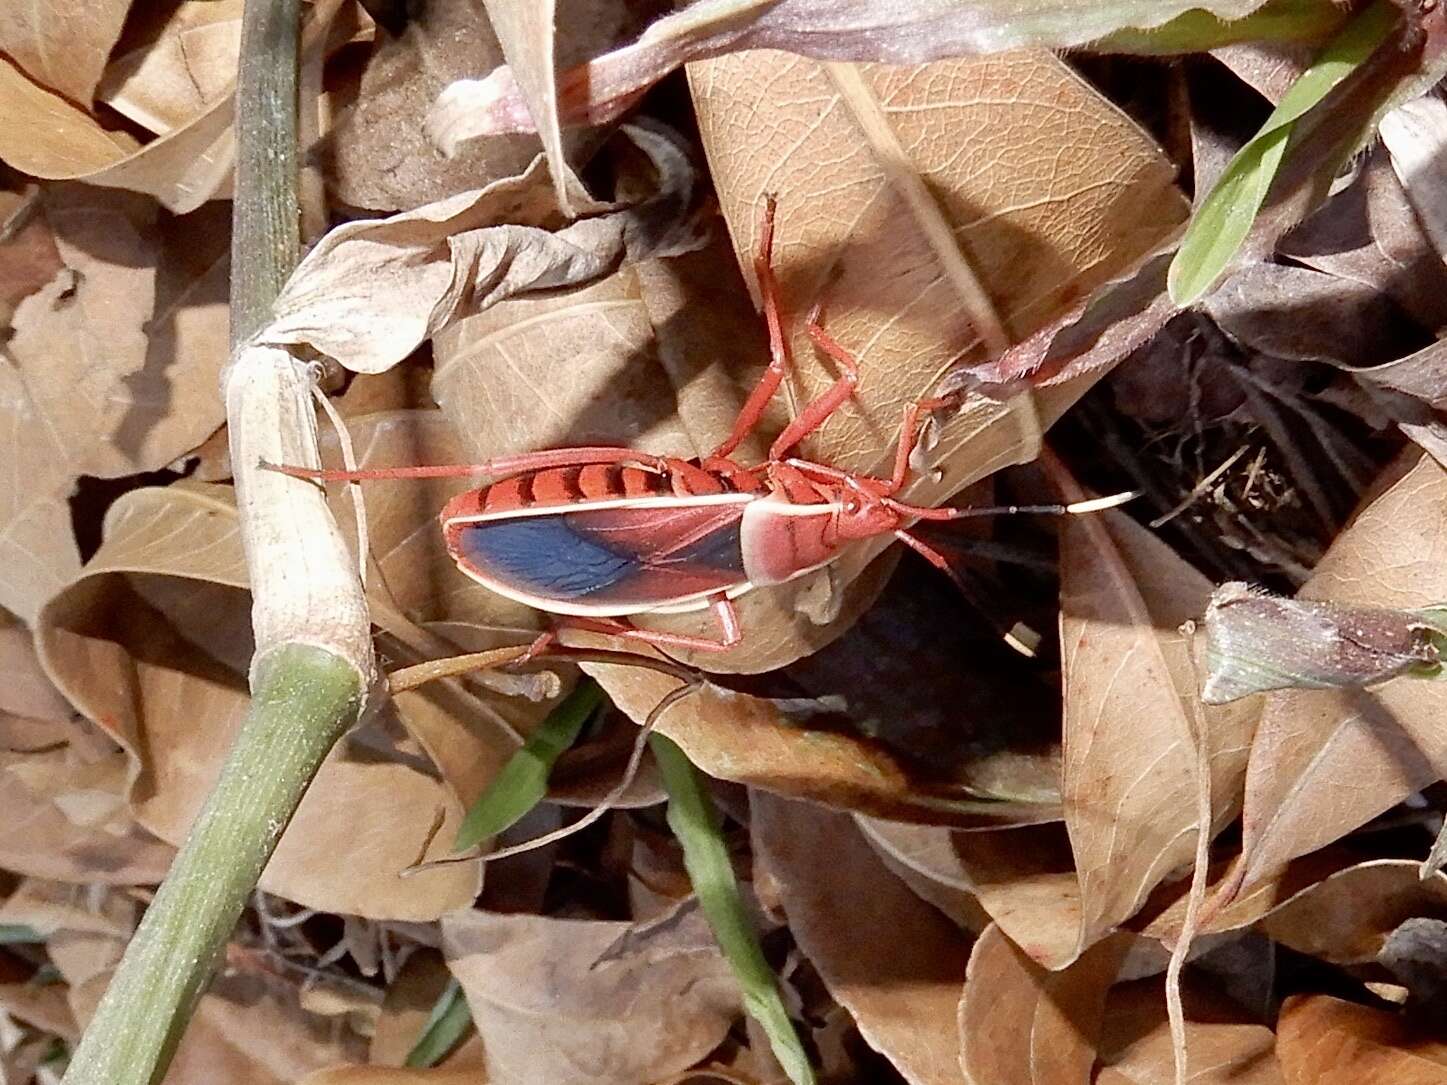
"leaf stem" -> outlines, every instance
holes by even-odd
[[[277,843],[329,750],[361,714],[373,667],[364,601],[321,495],[280,490],[273,480],[257,479],[259,456],[315,458],[315,430],[304,366],[279,352],[238,354],[226,381],[226,399],[242,524],[253,588],[257,651],[252,663],[252,704],[214,787],[130,944],[68,1067],[65,1085],[150,1085],[161,1080],[223,948]],[[238,151],[233,243],[232,340],[234,349],[266,322],[275,296],[295,265],[299,249],[297,174],[299,0],[246,0],[235,110]]]
[[[301,796],[334,742],[356,716],[362,699],[355,669],[330,652],[308,646],[293,646],[272,651],[256,673],[252,707],[218,780],[166,878],[147,911],[68,1067],[65,1085],[141,1085],[160,1080],[217,960]]]

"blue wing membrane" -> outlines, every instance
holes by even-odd
[[[586,515],[575,514],[505,518],[464,525],[458,539],[462,557],[487,577],[527,595],[546,600],[651,604],[725,588],[745,579],[737,517],[691,543],[663,555],[629,552],[628,546],[606,546],[607,534],[587,530]],[[628,539],[607,540],[626,544]]]

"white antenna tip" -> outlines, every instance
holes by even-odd
[[[1096,512],[1120,506],[1142,495],[1144,491],[1138,489],[1102,497],[1094,498],[1066,505],[1065,511],[1070,514],[1084,514]]]

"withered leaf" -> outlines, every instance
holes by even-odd
[[[751,797],[754,855],[776,885],[794,937],[819,972],[834,998],[852,1014],[864,1039],[885,1055],[912,1085],[961,1085],[966,1079],[961,1067],[956,1017],[965,976],[970,939],[918,897],[880,862],[849,816],[754,791]]]
[[[62,1],[6,5],[0,12],[0,48],[38,83],[64,95],[87,109],[113,46],[117,43],[131,0],[109,0],[77,6]]]
[[[1284,1001],[1278,1026],[1277,1054],[1285,1085],[1355,1085],[1366,1080],[1405,1085],[1436,1085],[1447,1080],[1447,1044],[1413,1029],[1401,1015],[1323,995],[1294,995]]]
[[[1412,916],[1435,913],[1447,905],[1447,878],[1437,872],[1423,880],[1418,863],[1402,860],[1382,859],[1361,863],[1336,872],[1282,902],[1258,921],[1259,928],[1275,940],[1302,953],[1338,964],[1349,965],[1375,961],[1390,933]]]
[[[1081,885],[1081,950],[1135,913],[1155,885],[1189,867],[1195,852],[1197,827],[1196,676],[1190,649],[1177,627],[1205,611],[1212,585],[1155,536],[1122,513],[1071,518],[1062,531],[1061,627],[1065,706],[1062,796]],[[1246,702],[1201,708],[1200,727],[1209,746],[1213,832],[1232,820],[1239,805],[1246,755],[1258,705]]]
[[[1267,694],[1250,753],[1243,816],[1243,883],[1246,887],[1292,859],[1335,840],[1443,774],[1447,756],[1440,720],[1447,707],[1447,690],[1440,684],[1403,676],[1371,690],[1288,690]],[[1447,477],[1433,459],[1404,460],[1387,477],[1397,479],[1357,515],[1319,564],[1300,596],[1352,605],[1413,609],[1447,599],[1447,580],[1440,573],[1446,543],[1437,525],[1447,506]]]
[[[610,273],[626,254],[639,258],[670,250],[679,239],[669,227],[692,185],[692,170],[673,136],[632,125],[629,136],[652,160],[659,176],[659,193],[641,205],[583,219],[555,232],[520,223],[543,221],[552,201],[539,195],[540,158],[522,175],[384,219],[349,223],[329,232],[303,259],[274,305],[274,320],[259,334],[257,342],[279,346],[307,344],[358,372],[379,372],[395,364],[454,317],[465,296],[477,310],[518,294],[586,283]]]
[[[0,461],[5,467],[0,472],[0,606],[31,622],[43,604],[80,568],[79,554],[73,537],[67,500],[75,478],[68,451],[45,423],[21,377],[7,357],[0,357]]]
[[[876,61],[905,64],[1028,46],[1062,47],[1084,43],[1122,29],[1156,27],[1191,7],[1206,8],[1222,20],[1242,17],[1261,5],[1261,0],[1216,0],[1206,3],[1102,4],[1081,0],[1023,7],[994,0],[964,4],[927,0],[902,5],[853,0],[822,5],[808,1],[708,0],[654,23],[638,41],[564,73],[556,104],[569,123],[604,121],[624,111],[647,87],[682,64],[738,50],[787,50],[824,60]],[[452,88],[448,110],[471,121],[467,129],[458,128],[455,138],[505,131],[532,130],[535,124],[526,95],[509,69],[499,69],[487,78]],[[541,122],[556,125],[556,116]]]
[[[144,200],[73,186],[51,186],[45,210],[65,265],[45,288],[20,303],[9,351],[47,428],[64,447],[74,473],[113,477],[162,468],[203,442],[225,419],[216,384],[227,357],[227,237],[206,222],[155,224]]]
[[[250,607],[235,514],[227,488],[178,483],[168,488],[132,491],[110,508],[103,546],[78,578],[49,604],[38,620],[37,641],[47,673],[78,709],[122,743],[132,761],[129,799],[141,824],[170,843],[181,840],[213,781],[247,706],[246,673],[251,652]],[[315,908],[376,917],[428,919],[470,901],[477,890],[477,872],[453,867],[402,880],[398,872],[413,861],[439,810],[444,813],[441,849],[462,814],[455,793],[430,772],[393,718],[384,717],[353,733],[333,751],[304,800],[261,880],[262,888]]]
[[[1220,997],[1187,986],[1185,993],[1188,1080],[1194,1085],[1283,1085],[1283,1075],[1272,1055],[1275,1037],[1266,1026],[1242,1021],[1240,1011]],[[1142,981],[1117,987],[1107,1002],[1100,1051],[1100,1064],[1092,1085],[1155,1085],[1173,1080],[1174,1050],[1167,1018],[1165,1000],[1159,981]]]
[[[110,62],[97,92],[97,98],[138,125],[159,136],[176,130],[231,93],[241,41],[241,0],[182,0],[147,40],[133,46]]]
[[[71,748],[44,751],[0,753],[0,804],[13,813],[9,820],[11,830],[0,839],[0,867],[18,873],[54,880],[125,885],[159,883],[169,867],[175,850],[138,826],[126,803],[128,761],[122,752],[88,763]]]
[[[1105,1002],[1130,939],[1125,935],[1100,943],[1064,971],[1051,972],[1034,962],[993,923],[980,935],[971,954],[965,987],[959,1006],[961,1064],[969,1081],[1008,1085],[1090,1085]]]
[[[596,1085],[635,1085],[640,1081],[661,1080],[690,1066],[716,1046],[741,1012],[739,989],[700,912],[681,924],[655,925],[646,933],[627,923],[462,911],[442,918],[443,944],[450,968],[462,986],[484,1046],[487,1080],[520,1085],[552,1085],[563,1080]],[[627,951],[616,952],[618,942],[632,934]]]

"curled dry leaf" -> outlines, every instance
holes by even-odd
[[[0,12],[0,48],[36,82],[88,108],[110,53],[120,35],[131,0],[106,0],[77,7],[62,0],[42,3],[6,5]]]
[[[1243,816],[1243,863],[1238,876],[1246,887],[1297,857],[1332,842],[1447,772],[1447,739],[1438,723],[1447,709],[1447,687],[1403,676],[1371,690],[1288,690],[1267,694],[1250,752]],[[1437,526],[1447,510],[1447,474],[1428,456],[1412,464],[1408,458],[1387,476],[1396,479],[1365,507],[1334,543],[1299,594],[1305,598],[1355,605],[1412,609],[1447,600],[1447,577],[1441,575],[1447,544]]]
[[[653,24],[638,41],[564,73],[554,102],[529,97],[525,80],[505,67],[482,79],[452,85],[438,106],[455,117],[454,139],[535,128],[536,106],[549,109],[540,124],[557,126],[559,110],[565,123],[600,122],[623,113],[647,87],[684,63],[742,50],[784,49],[822,60],[876,61],[906,65],[962,55],[1034,46],[1057,48],[1085,43],[1123,29],[1146,29],[1161,25],[1190,8],[1205,8],[1222,20],[1242,17],[1261,5],[1261,0],[1217,0],[1205,3],[1102,4],[1079,0],[1024,6],[988,0],[968,4],[923,0],[901,5],[855,0],[821,4],[807,0],[705,0]]]
[[[607,922],[465,911],[442,917],[443,942],[450,969],[462,986],[484,1046],[487,1080],[512,1085],[551,1085],[563,1081],[602,1085],[627,1085],[663,1079],[694,1064],[721,1041],[741,1012],[739,990],[699,911],[677,924],[653,925],[645,931],[625,922]],[[626,951],[617,947],[629,935]]]
[[[0,357],[0,607],[32,622],[42,606],[80,567],[79,553],[74,539],[67,499],[76,478],[67,450],[46,424],[16,368],[6,357]]]
[[[163,24],[152,29],[142,42],[134,43],[109,64],[95,95],[99,100],[148,131],[160,136],[176,130],[230,94],[235,77],[240,46],[242,0],[183,0],[172,8]]]
[[[72,746],[44,751],[0,752],[0,805],[13,813],[9,820],[10,831],[0,838],[0,867],[13,872],[55,880],[119,885],[156,884],[164,878],[175,851],[139,826],[126,803],[129,760],[121,752],[96,760],[86,760]]]
[[[1380,147],[1371,150],[1354,181],[1280,241],[1278,252],[1307,267],[1377,289],[1399,304],[1423,329],[1434,330],[1447,324],[1447,268],[1429,239],[1402,186],[1391,169],[1386,152]]]
[[[1242,1021],[1239,1009],[1219,997],[1195,990],[1188,984],[1185,990],[1186,1048],[1189,1058],[1189,1081],[1194,1085],[1284,1085],[1282,1072],[1272,1056],[1275,1037],[1266,1026]],[[1174,1048],[1167,1019],[1165,999],[1158,981],[1142,981],[1117,987],[1107,1002],[1100,1051],[1100,1063],[1092,1085],[1155,1085],[1173,1080]],[[1285,1085],[1298,1085],[1288,1077]]]
[[[228,239],[214,218],[157,224],[147,201],[73,186],[51,186],[44,211],[64,265],[51,281],[17,307],[9,352],[48,431],[63,445],[73,473],[114,477],[162,468],[203,442],[225,419],[215,386],[228,354]]]
[[[912,892],[879,859],[847,814],[830,812],[806,803],[786,800],[755,791],[751,797],[754,856],[776,886],[794,938],[817,969],[833,997],[852,1014],[864,1039],[887,1057],[911,1085],[963,1085],[956,1019],[969,951],[969,938]]]
[[[104,543],[82,574],[46,607],[37,622],[37,641],[47,673],[76,707],[124,746],[132,761],[130,800],[140,823],[168,842],[179,842],[209,790],[248,703],[245,676],[251,653],[250,610],[235,514],[227,489],[180,483],[162,490],[134,490],[110,508]],[[471,900],[477,889],[477,872],[453,867],[402,880],[397,873],[413,861],[439,810],[445,813],[440,838],[448,840],[462,814],[454,792],[422,767],[394,719],[385,716],[351,734],[328,758],[262,877],[261,888],[312,907],[380,918],[428,919]]]
[[[1386,859],[1361,863],[1332,874],[1279,904],[1258,921],[1258,928],[1277,941],[1307,955],[1344,966],[1375,961],[1391,933],[1411,917],[1440,912],[1447,904],[1447,877],[1438,872],[1422,879],[1419,863]]]
[[[1081,920],[1080,885],[1073,863],[1068,840],[1061,825],[1040,825],[986,832],[959,832],[936,826],[912,825],[861,816],[857,822],[871,845],[924,896],[964,923],[975,926],[979,907],[1031,958],[1047,968],[1064,969],[1079,955]]]
[[[1063,795],[1066,821],[1079,873],[1082,916],[1078,952],[1132,916],[1156,885],[1190,867],[1196,848],[1198,778],[1195,734],[1200,730],[1209,746],[1213,833],[1236,817],[1251,735],[1260,706],[1252,702],[1197,708],[1199,678],[1179,625],[1204,613],[1212,584],[1151,533],[1121,513],[1069,518],[1062,531],[1061,625],[1064,704]],[[1067,501],[1080,498],[1067,488]]]
[[[1285,1085],[1354,1085],[1367,1081],[1409,1085],[1436,1085],[1447,1080],[1447,1046],[1436,1037],[1413,1028],[1402,1015],[1321,995],[1295,995],[1284,1001],[1278,1026],[1277,1054]]]
[[[1064,971],[1052,972],[1040,967],[993,923],[981,934],[972,951],[958,1015],[961,1064],[968,1081],[1005,1085],[1090,1085],[1106,999],[1131,938],[1123,935],[1100,943]]]
[[[107,188],[125,189],[154,196],[166,209],[183,215],[218,195],[230,176],[234,159],[231,93],[216,98],[158,139],[142,146],[128,134],[108,130],[94,116],[61,97],[29,81],[12,62],[0,54],[0,111],[9,121],[0,127],[0,159],[21,172],[48,180],[77,180]],[[303,32],[303,64],[310,62],[325,44],[332,21],[343,8],[341,0],[319,0]]]
[[[958,787],[925,777],[904,758],[872,740],[835,729],[812,728],[785,715],[778,703],[706,683],[670,707],[656,722],[657,730],[674,740],[697,766],[710,775],[774,793],[883,816],[949,824],[989,824],[993,816],[1022,817],[1021,807],[972,798]],[[582,668],[597,678],[620,708],[636,720],[644,720],[661,699],[681,685],[678,679],[652,671],[608,664],[585,664]],[[1058,816],[1049,804],[1030,805],[1034,816]]]
[[[582,219],[556,232],[520,223],[545,221],[553,207],[539,192],[541,157],[522,175],[384,219],[349,223],[329,232],[302,260],[273,307],[274,320],[256,336],[259,343],[281,346],[307,344],[357,372],[380,372],[401,360],[454,316],[464,299],[476,310],[520,294],[586,283],[612,272],[626,254],[636,259],[671,250],[679,239],[672,228],[692,190],[693,171],[675,137],[651,128],[629,126],[630,137],[652,161],[658,177],[658,194],[640,205]]]
[[[577,148],[579,141],[577,130],[565,136],[559,125],[557,103],[557,65],[571,66],[617,42],[625,32],[635,33],[642,23],[628,18],[628,5],[593,2],[571,5],[559,20],[556,0],[484,0],[488,18],[497,34],[531,115],[538,119],[538,131],[546,155],[561,211],[569,217],[597,208],[572,169],[568,152]],[[449,156],[455,153],[456,141],[445,136],[438,140]],[[476,67],[473,74],[493,70],[494,65]],[[429,118],[429,128],[436,132],[435,118]]]

